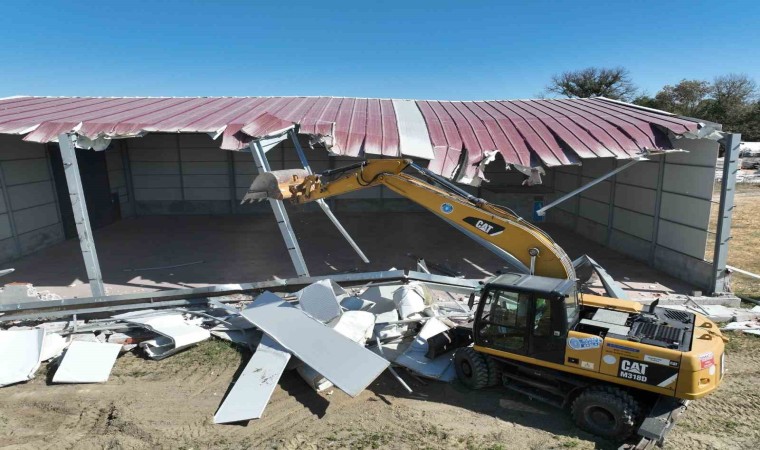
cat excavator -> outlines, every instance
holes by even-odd
[[[476,305],[474,293],[469,304],[474,309],[474,320],[454,331],[447,341],[458,346],[454,359],[458,379],[473,390],[499,385],[569,410],[577,427],[607,439],[625,441],[637,432],[640,437],[635,449],[660,445],[689,401],[706,396],[718,387],[725,372],[724,338],[715,323],[700,314],[585,293],[581,293],[572,260],[546,233],[505,207],[494,205],[461,189],[454,184],[407,159],[373,159],[314,175],[299,169],[263,173],[257,177],[243,200],[283,199],[302,204],[382,185],[428,210],[505,260],[511,269],[484,282]]]

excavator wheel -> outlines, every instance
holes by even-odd
[[[577,426],[585,431],[610,440],[623,440],[630,436],[635,430],[636,424],[640,414],[640,405],[628,392],[613,386],[593,386],[584,391],[572,402],[571,413]]]
[[[471,347],[465,347],[460,349],[456,352],[454,362],[457,375],[459,380],[468,387],[472,389],[480,389],[489,386],[489,366],[487,361],[487,357],[477,352]]]
[[[486,356],[485,357],[488,368],[488,386],[491,387],[496,386],[501,384],[502,380],[502,374],[503,370],[500,362],[494,358]]]

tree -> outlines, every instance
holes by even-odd
[[[715,78],[711,88],[712,101],[707,112],[711,120],[723,124],[725,128],[733,131],[752,125],[751,121],[753,110],[757,108],[754,102],[757,96],[758,89],[755,81],[746,75],[730,74]]]
[[[706,101],[711,91],[710,84],[705,81],[684,79],[674,86],[668,85],[664,86],[654,97],[654,108],[665,110],[676,114],[694,117],[701,116],[706,107]]]
[[[581,70],[564,72],[561,74],[552,76],[551,82],[546,88],[547,93],[562,95],[572,98],[584,98],[601,96],[613,99],[627,101],[632,99],[638,90],[631,80],[628,70],[622,67],[608,68],[589,67]]]

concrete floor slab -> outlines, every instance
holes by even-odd
[[[263,214],[246,216],[149,216],[123,220],[93,232],[108,294],[112,295],[187,287],[201,287],[213,284],[234,283],[293,277],[295,273],[272,215]],[[412,269],[416,266],[414,255],[435,263],[444,264],[471,277],[484,277],[502,267],[501,260],[428,212],[370,213],[338,213],[338,217],[370,259],[370,264],[363,263],[324,214],[296,211],[289,213],[311,275],[326,275],[352,271],[386,270],[391,267]],[[692,286],[557,226],[541,225],[574,259],[584,253],[593,257],[629,292],[632,299],[649,298],[668,293],[691,293]],[[40,290],[47,290],[67,298],[90,296],[85,269],[77,240],[69,240],[7,264],[15,272],[3,278],[3,282],[30,282]],[[204,262],[165,269],[138,271],[134,269],[180,265],[198,261]]]

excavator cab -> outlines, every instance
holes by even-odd
[[[568,332],[577,321],[579,308],[575,283],[569,280],[562,280],[546,277],[510,273],[498,276],[484,287],[476,312],[476,318],[473,324],[473,338],[476,346],[557,363],[563,363],[564,354]]]

